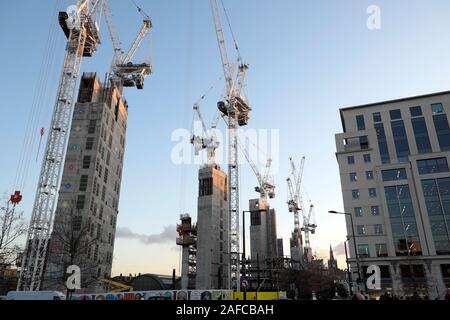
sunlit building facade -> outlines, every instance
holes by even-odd
[[[415,293],[432,298],[442,298],[450,284],[450,131],[448,119],[450,112],[450,92],[438,93],[340,109],[343,132],[336,135],[336,155],[340,170],[340,175],[349,242],[349,260],[354,281],[365,278],[368,265],[379,265],[381,272],[381,290],[372,290],[374,296],[387,290],[398,296],[407,296]],[[355,234],[356,247],[353,244],[353,229]]]

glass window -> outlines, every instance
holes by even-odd
[[[447,115],[445,114],[440,114],[442,115],[437,115],[433,116],[433,120],[441,151],[449,151],[450,149],[450,130],[448,122]]]
[[[79,190],[80,191],[85,191],[87,190],[88,180],[88,175],[82,175],[80,179]]]
[[[355,173],[351,173],[349,174],[350,176],[350,181],[352,182],[356,182],[357,180],[357,174]]]
[[[96,125],[97,121],[95,120],[90,120],[89,123],[88,130],[88,134],[94,134],[96,129]]]
[[[84,156],[83,161],[83,169],[89,169],[90,167],[91,160],[91,156]]]
[[[444,110],[443,107],[442,103],[438,103],[434,104],[431,104],[431,109],[433,114],[443,113]]]
[[[400,267],[402,278],[424,278],[425,276],[424,268],[423,265],[400,265]]]
[[[357,246],[358,254],[359,258],[368,258],[370,256],[369,253],[369,246],[366,244],[360,244]]]
[[[373,122],[375,123],[382,122],[382,120],[380,112],[375,112],[377,113],[373,113]]]
[[[391,110],[390,112],[390,116],[391,120],[396,120],[401,119],[401,113],[400,109],[395,109],[397,110]]]
[[[391,122],[391,125],[394,142],[397,154],[397,158],[399,162],[406,162],[408,161],[408,157],[410,153],[406,132],[403,121],[399,120],[400,121],[395,121]]]
[[[355,200],[360,198],[360,191],[357,189],[353,190],[352,191],[352,196],[354,200],[355,198]]]
[[[384,182],[389,181],[406,180],[407,178],[406,170],[402,168],[399,169],[385,170],[382,171],[382,178]]]
[[[358,148],[364,150],[369,148],[369,144],[368,137],[366,136],[360,136],[356,137],[353,137],[344,139],[344,144],[346,149],[353,149]]]
[[[364,161],[365,163],[369,163],[371,162],[371,158],[370,154],[365,154],[363,155]]]
[[[363,225],[357,225],[357,234],[360,235],[364,235],[366,233],[365,228],[365,226]]]
[[[377,257],[387,257],[388,255],[387,249],[387,245],[385,244],[376,244],[376,251]]]
[[[410,111],[411,117],[415,117],[422,116],[422,110],[420,106],[416,106],[414,107],[410,107]]]
[[[431,146],[430,142],[427,128],[425,120],[423,117],[421,117],[412,119],[411,120],[414,134],[417,147],[418,151],[418,153],[422,154],[423,153],[428,153],[432,152]]]
[[[374,128],[375,128],[377,136],[378,143],[380,155],[382,163],[383,164],[391,163],[390,162],[390,156],[389,154],[387,142],[387,141],[383,123],[378,123],[380,124],[375,124]]]
[[[363,150],[364,150],[369,148],[369,144],[368,137],[366,136],[360,136],[359,139],[360,148]]]
[[[77,211],[78,210],[80,210],[84,209],[86,196],[84,195],[78,195],[76,206]]]
[[[445,172],[449,172],[449,166],[448,168],[447,158],[443,157],[442,158],[438,158],[422,160],[418,160],[417,163],[419,174],[429,174]]]
[[[386,187],[384,188],[388,211],[392,232],[395,250],[397,256],[421,255],[422,253],[412,202],[408,185],[397,185],[399,186]]]
[[[377,206],[371,206],[371,212],[372,216],[378,216],[380,215],[379,211],[379,207]]]
[[[357,207],[355,208],[354,209],[355,217],[361,217],[362,215],[362,209],[361,207]]]
[[[450,264],[441,264],[441,270],[443,279],[444,278],[450,278]]]
[[[91,150],[93,149],[94,139],[93,137],[88,137],[86,141],[86,145],[85,148],[87,150]]]
[[[362,115],[357,115],[356,117],[357,127],[358,131],[361,131],[366,129],[365,125],[364,116]]]
[[[366,179],[369,180],[373,180],[374,178],[374,176],[373,171],[366,171]]]
[[[450,254],[450,237],[448,232],[450,225],[450,178],[444,178],[440,179],[436,179],[422,180],[422,186],[432,233],[437,255],[443,255]]]
[[[354,156],[348,156],[347,159],[347,161],[349,165],[354,164],[355,164],[355,160]]]
[[[375,224],[374,227],[374,233],[377,235],[382,235],[383,233],[383,229],[381,224]]]
[[[376,192],[376,188],[369,188],[369,197],[373,198],[377,196]]]

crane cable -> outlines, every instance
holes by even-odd
[[[55,48],[57,40],[56,29],[54,26],[54,22],[51,18],[50,22],[48,35],[45,46],[45,50],[43,55],[34,90],[33,98],[26,126],[25,133],[23,140],[13,185],[14,190],[22,190],[25,186],[28,176],[28,172],[30,165],[32,156],[32,152],[29,151],[34,149],[36,142],[39,122],[42,120],[44,99],[48,89],[49,75],[54,67]],[[54,10],[52,11],[52,15],[57,13],[59,1],[55,0]]]
[[[220,0],[227,22],[228,26],[229,27],[233,42],[238,55],[238,60],[242,62],[242,58],[240,52],[236,39],[234,32],[232,28],[228,13],[223,2],[223,0]]]
[[[149,19],[149,15],[138,5],[137,4],[135,1],[136,0],[130,0],[137,9],[139,13],[141,13],[142,16],[147,19],[148,17]]]

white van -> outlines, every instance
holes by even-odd
[[[62,293],[57,291],[10,291],[7,295],[5,300],[66,300],[66,296]]]

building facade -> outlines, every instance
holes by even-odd
[[[278,255],[277,246],[276,213],[274,209],[271,209],[269,205],[260,199],[249,200],[249,210],[251,215],[250,234],[251,261],[254,266],[258,259],[263,269],[266,264],[264,260],[277,258]]]
[[[336,155],[339,167],[349,243],[350,261],[353,280],[366,276],[367,266],[376,265],[380,267],[382,288],[400,296],[408,296],[415,292],[431,298],[442,298],[450,284],[450,172],[448,164],[450,160],[450,130],[448,120],[450,112],[450,92],[438,93],[340,109],[343,133],[335,135],[337,151]],[[357,256],[354,250],[352,229],[355,233]],[[350,213],[354,222],[351,227]]]
[[[218,165],[206,165],[199,170],[199,187],[198,206],[197,229],[196,276],[196,289],[223,289],[228,287],[229,261],[229,246],[228,239],[229,235],[228,196],[228,186],[227,175],[222,171]]]
[[[97,278],[110,277],[112,264],[123,164],[128,113],[128,106],[119,89],[101,82],[95,73],[84,73],[80,83],[78,100],[75,106],[55,216],[54,226],[49,246],[43,289],[60,289],[64,282],[66,268],[70,265],[79,265],[82,276],[82,287],[88,290],[94,290]]]

